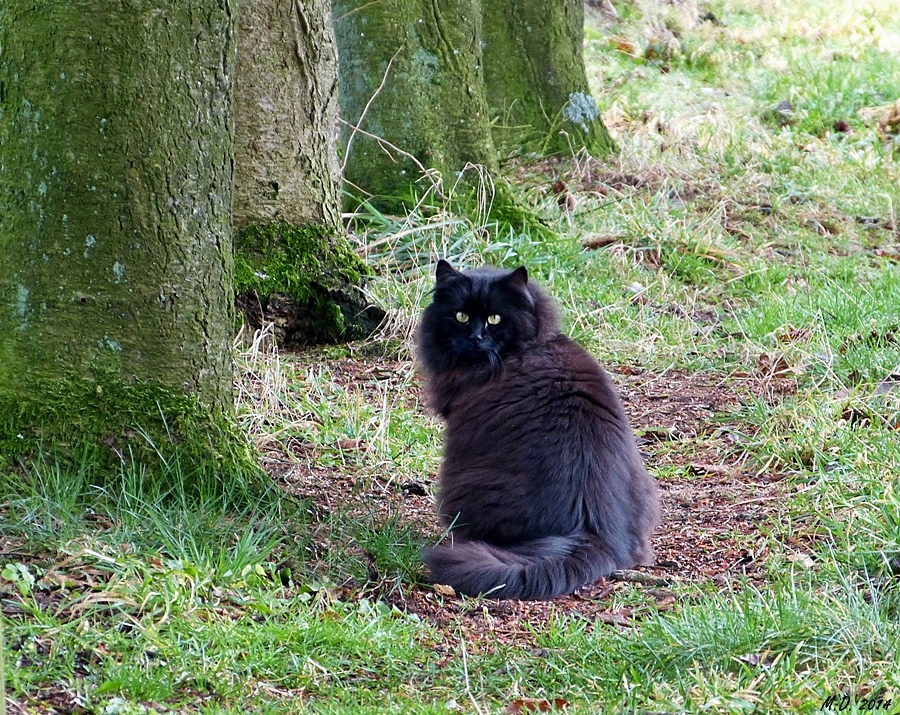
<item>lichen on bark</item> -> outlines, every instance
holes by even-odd
[[[233,251],[230,218],[233,145],[231,94],[234,64],[232,0],[199,0],[189,6],[137,0],[119,8],[99,0],[39,5],[21,0],[6,0],[0,13],[0,440],[5,454],[24,458],[36,448],[62,459],[83,449],[108,451],[108,439],[116,439],[123,455],[146,446],[138,425],[161,447],[191,445],[192,458],[222,468],[221,456],[246,450],[246,440],[224,424],[232,410]],[[248,468],[242,457],[229,465],[239,472]],[[159,424],[178,427],[168,434]]]
[[[584,0],[552,0],[546,3],[535,0],[493,0],[483,3],[485,83],[495,143],[503,153],[535,152],[541,155],[570,154],[585,148],[594,157],[602,157],[614,150],[614,144],[600,117],[600,113],[589,90],[583,58]]]
[[[340,105],[344,123],[340,134],[346,158],[344,175],[347,209],[354,210],[365,202],[380,211],[401,212],[420,205],[425,194],[457,211],[483,215],[484,203],[477,198],[479,193],[491,193],[489,222],[549,238],[556,235],[514,196],[499,176],[499,158],[492,138],[484,82],[484,63],[482,55],[482,3],[478,0],[459,0],[437,3],[426,0],[384,0],[375,4],[364,0],[335,0],[334,11],[340,63]],[[485,191],[487,182],[494,188]]]
[[[421,177],[423,168],[436,170],[450,187],[467,164],[482,165],[495,174],[499,165],[488,125],[488,108],[484,98],[481,50],[481,16],[479,0],[455,0],[436,4],[427,0],[385,0],[376,4],[357,0],[338,0],[334,2],[335,28],[339,46],[340,74],[339,97],[344,124],[341,131],[342,145],[348,154],[344,175],[350,192],[374,194],[383,201],[405,202],[410,197],[410,187]],[[372,137],[383,139],[404,153],[400,152]]]

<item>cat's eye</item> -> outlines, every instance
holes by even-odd
[[[501,320],[501,316],[497,314],[493,314],[488,316],[487,321],[489,324],[494,325],[498,324]]]
[[[458,322],[463,323],[467,323],[469,320],[469,316],[465,313],[460,311],[456,313],[456,318]]]

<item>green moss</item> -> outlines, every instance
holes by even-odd
[[[371,269],[354,253],[345,239],[328,226],[314,224],[298,226],[282,222],[273,222],[268,224],[252,224],[238,230],[235,243],[235,285],[238,296],[250,290],[263,297],[279,293],[286,294],[304,307],[305,311],[315,316],[316,328],[323,339],[337,339],[351,330],[352,314],[336,296],[340,294],[346,298],[347,289],[361,287],[366,277],[372,274]]]
[[[404,192],[409,184],[419,178],[423,168],[440,172],[449,187],[455,183],[455,175],[469,165],[483,166],[493,173],[499,166],[488,123],[488,107],[483,88],[483,63],[480,39],[481,3],[470,0],[436,3],[425,0],[385,0],[361,4],[352,0],[334,0],[333,15],[343,19],[335,24],[340,69],[339,100],[343,120],[341,144],[348,151],[344,172],[345,186],[356,187],[365,195],[385,196]],[[361,123],[364,131],[401,149],[402,153],[352,129]],[[390,66],[389,82],[384,80],[386,66]]]
[[[583,13],[580,0],[568,0],[551,4],[521,3],[516,0],[496,0],[483,6],[484,63],[486,96],[490,109],[494,142],[504,156],[535,152],[542,156],[571,154],[585,148],[593,157],[600,158],[616,149],[601,119],[599,110],[590,94],[583,59]]]
[[[71,374],[30,388],[27,393],[6,390],[0,391],[0,468],[8,468],[18,462],[26,463],[43,455],[51,455],[59,462],[87,461],[98,466],[97,474],[112,475],[124,463],[143,464],[149,480],[166,470],[159,469],[180,460],[186,474],[195,475],[199,481],[238,479],[246,483],[248,489],[264,488],[265,481],[249,441],[230,413],[208,409],[198,398],[162,385],[123,382],[118,375],[111,372],[97,372],[88,377]]]

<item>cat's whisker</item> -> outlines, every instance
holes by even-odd
[[[498,353],[493,348],[487,351],[490,364],[492,377],[499,373],[501,365],[501,360]]]

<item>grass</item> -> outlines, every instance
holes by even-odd
[[[13,712],[388,713],[523,712],[565,700],[565,712],[821,712],[826,697],[852,692],[856,701],[843,712],[861,712],[879,693],[900,702],[897,572],[900,568],[900,391],[900,306],[897,138],[878,128],[879,109],[900,97],[900,25],[891,3],[719,1],[704,3],[617,2],[620,20],[609,28],[587,27],[586,58],[592,89],[622,153],[601,163],[584,157],[509,168],[512,184],[559,235],[550,242],[485,222],[488,188],[477,216],[452,215],[433,191],[406,217],[363,210],[350,220],[358,250],[378,273],[368,290],[390,315],[379,336],[365,343],[279,356],[264,332],[239,351],[238,408],[279,490],[259,495],[223,479],[197,485],[188,465],[172,462],[168,479],[148,483],[139,469],[125,466],[98,491],[89,461],[64,468],[46,462],[1,478],[0,565],[6,685]],[[752,569],[697,567],[668,585],[612,584],[597,600],[567,601],[543,611],[448,597],[425,586],[418,548],[439,535],[426,497],[440,459],[440,425],[421,409],[410,339],[431,285],[434,262],[445,255],[460,266],[525,264],[562,304],[567,330],[607,364],[616,379],[634,394],[650,384],[674,392],[683,375],[704,376],[708,385],[751,385],[726,410],[713,389],[689,397],[710,402],[708,426],[687,438],[643,444],[671,509],[661,529],[662,548],[704,558],[747,551]],[[725,523],[760,505],[766,507],[753,530],[679,533],[677,488],[701,500],[695,510],[719,510]],[[723,499],[708,503],[705,490],[724,477],[695,470],[697,460],[723,464],[734,472]],[[776,502],[727,490],[770,481],[785,485]],[[577,201],[574,212],[561,212],[549,185],[562,178]],[[582,244],[599,238],[605,247],[588,251]]]

